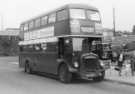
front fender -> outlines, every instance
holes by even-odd
[[[79,70],[77,69],[72,67],[72,65],[63,59],[57,59],[58,64],[59,62],[59,67],[58,67],[59,69],[60,65],[65,64],[67,65],[70,72],[77,72]]]

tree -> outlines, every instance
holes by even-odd
[[[135,34],[135,24],[133,27],[132,33]]]

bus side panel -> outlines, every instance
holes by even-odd
[[[57,71],[57,62],[56,61],[58,57],[58,51],[57,42],[53,42],[51,43],[46,43],[46,49],[41,51],[37,56],[37,61],[38,59],[37,66],[37,70],[39,70],[41,72],[51,73],[56,74],[57,73],[56,69]]]
[[[19,66],[20,68],[24,68],[25,66],[25,61],[27,60],[26,57],[28,57],[27,54],[21,53],[19,56]]]
[[[36,66],[37,61],[37,58],[35,54],[31,52],[24,52],[26,53],[21,53],[19,56],[19,67],[24,68],[25,67],[25,63],[28,62],[33,70],[36,71],[37,71],[37,67],[36,69],[37,65]]]
[[[69,35],[70,33],[70,31],[69,20],[63,20],[65,21],[60,21],[55,24],[55,35],[58,36],[65,35]]]
[[[49,52],[45,53],[40,53],[40,55],[38,57],[39,62],[38,63],[37,70],[40,70],[38,71],[43,72],[55,74],[57,73],[57,68],[58,64],[57,66],[58,63],[56,62],[57,58],[57,53],[53,52]]]
[[[22,68],[24,67],[24,61],[23,63],[24,58],[21,53],[20,55],[19,53],[19,67]]]

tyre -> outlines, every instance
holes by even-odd
[[[23,70],[27,73],[32,74],[32,70],[29,64],[30,63],[25,63],[25,70]]]
[[[96,81],[100,81],[104,80],[105,72],[102,72],[102,75],[97,77],[94,77],[93,80]]]
[[[69,72],[68,66],[66,64],[62,64],[59,68],[58,77],[59,75],[59,80],[64,83],[70,83],[72,79],[72,74],[73,73]]]
[[[102,74],[102,76],[100,76],[100,81],[104,80],[105,75],[105,71],[103,71]]]
[[[97,82],[98,81],[100,81],[100,76],[96,77],[94,77],[93,80]]]

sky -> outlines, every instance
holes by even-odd
[[[135,0],[0,0],[0,29],[11,28],[19,28],[20,23],[27,20],[39,15],[50,11],[60,7],[66,4],[75,3],[85,4],[94,6],[98,8],[101,14],[102,21],[103,27],[108,28],[113,28],[113,16],[112,11],[113,7],[115,8],[116,24],[116,30],[127,30],[131,32],[132,30],[133,25],[135,25]]]

